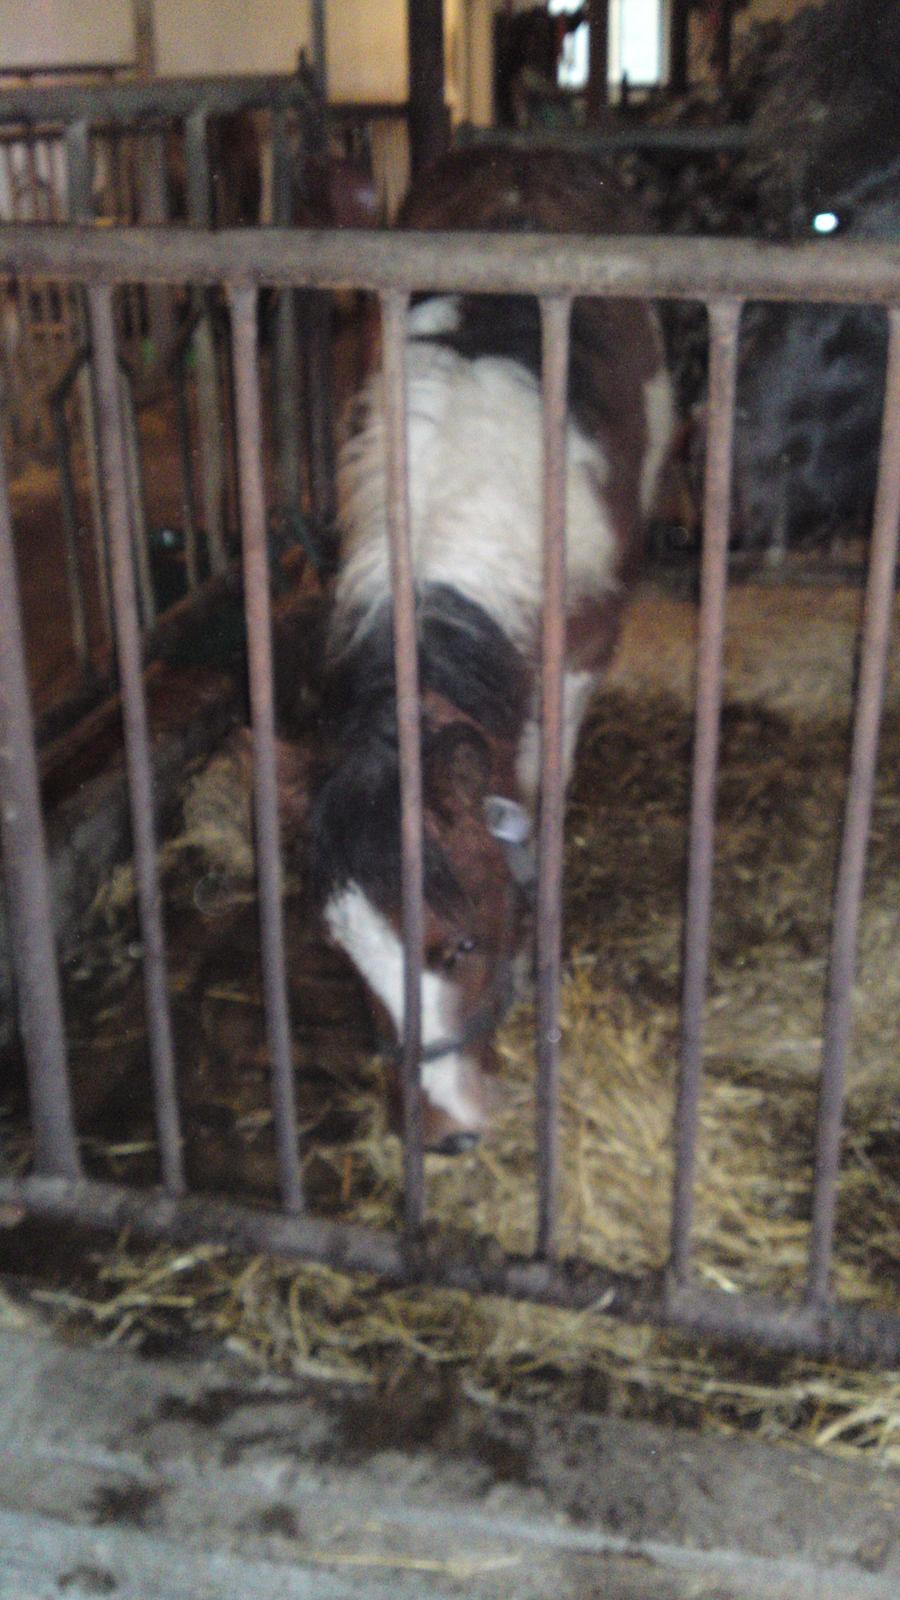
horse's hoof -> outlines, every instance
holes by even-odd
[[[446,1156],[454,1156],[464,1154],[476,1147],[480,1140],[481,1136],[477,1131],[461,1131],[448,1134],[432,1147],[433,1152]]]

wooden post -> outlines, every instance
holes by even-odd
[[[155,19],[154,12],[155,0],[132,0],[135,44],[135,61],[139,78],[148,79],[155,75],[156,62]]]
[[[587,91],[587,117],[589,123],[599,121],[608,103],[609,0],[587,0],[589,27],[589,69]]]
[[[718,82],[723,86],[730,77],[732,49],[732,35],[734,12],[734,0],[720,0],[714,55],[714,63]]]
[[[690,0],[671,0],[669,31],[669,86],[672,93],[680,95],[686,93],[688,86],[688,57],[689,35]]]
[[[444,65],[443,0],[407,0],[409,77],[409,126],[411,169],[414,177],[441,156],[449,146],[449,117],[444,98]]]
[[[312,0],[311,7],[312,42],[312,68],[323,104],[327,102],[327,45],[325,0]]]
[[[221,397],[219,367],[212,323],[209,314],[209,296],[204,289],[193,289],[194,306],[206,309],[195,331],[193,340],[200,446],[201,491],[210,570],[214,574],[222,574],[228,565],[225,526],[226,469],[224,434],[225,424]],[[201,107],[185,120],[185,147],[187,174],[188,218],[193,225],[207,229],[213,225],[207,143],[207,120],[205,108]]]

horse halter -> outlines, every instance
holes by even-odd
[[[521,896],[532,906],[537,880],[537,864],[532,841],[532,825],[530,815],[518,801],[492,794],[484,800],[485,819],[490,833],[501,844],[510,876],[505,917],[506,936],[504,942],[508,947],[515,916],[515,902]],[[511,1008],[516,996],[513,958],[508,952],[501,961],[497,976],[486,999],[454,1035],[422,1046],[418,1059],[419,1065],[423,1066],[463,1051],[500,1025]],[[381,1044],[380,1054],[390,1065],[402,1065],[405,1047],[401,1044]]]

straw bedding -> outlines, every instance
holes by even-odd
[[[744,589],[732,597],[717,830],[716,904],[696,1192],[696,1272],[708,1286],[795,1294],[803,1282],[831,885],[848,751],[848,710],[858,598],[848,591]],[[120,1240],[75,1288],[53,1296],[58,1311],[113,1338],[149,1344],[185,1334],[225,1341],[259,1366],[375,1379],[394,1366],[422,1362],[455,1367],[468,1388],[500,1397],[534,1396],[871,1453],[900,1464],[900,1373],[868,1373],[758,1353],[725,1353],[607,1319],[424,1290],[391,1291],[320,1268],[234,1259],[211,1247],[182,1252],[139,1250]],[[562,1249],[634,1272],[663,1263],[667,1248],[690,739],[691,607],[648,592],[633,609],[617,667],[585,730],[568,812],[565,965],[562,1006]],[[893,660],[863,916],[835,1269],[836,1290],[849,1301],[896,1309],[900,1287],[900,816],[900,684]],[[301,1095],[309,1187],[317,1210],[378,1226],[394,1225],[398,1214],[400,1146],[387,1127],[381,1080],[361,1034],[330,1057],[314,1029],[298,1058],[310,1081]],[[429,1214],[450,1226],[494,1235],[507,1249],[529,1250],[533,1235],[533,1013],[524,999],[501,1032],[503,1102],[491,1138],[465,1158],[428,1158]],[[222,897],[230,917],[253,918],[245,767],[228,748],[188,785],[182,834],[165,848],[169,902]],[[264,1191],[272,1179],[258,980],[240,961],[229,977],[208,985],[204,1004],[241,1005],[256,1032],[241,1047],[254,1070],[230,1071],[222,1041],[203,1063],[207,1097],[235,1101],[233,1125]],[[146,1123],[99,1140],[99,1170],[128,1178],[147,1160]],[[121,875],[95,910],[94,926],[115,930],[129,922],[130,886]],[[193,1006],[198,974],[185,966],[174,987]],[[210,920],[211,938],[231,937],[233,922]],[[103,1027],[116,1029],[114,997]]]

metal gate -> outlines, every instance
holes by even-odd
[[[161,1186],[147,1193],[82,1177],[66,1070],[65,1039],[14,577],[8,495],[0,482],[0,774],[3,841],[34,1134],[34,1174],[22,1180],[0,1178],[0,1201],[44,1216],[130,1229],[139,1237],[210,1240],[368,1271],[395,1282],[421,1281],[593,1310],[688,1330],[696,1334],[869,1361],[900,1361],[900,1317],[833,1302],[829,1291],[853,971],[893,597],[900,512],[900,249],[852,246],[762,247],[735,241],[271,232],[216,235],[182,230],[0,230],[0,270],[86,285],[111,555]],[[744,299],[877,304],[889,308],[890,333],[882,448],[862,638],[852,758],[835,897],[806,1289],[798,1302],[701,1289],[691,1275],[692,1193],[712,894],[713,830],[721,686],[737,343]],[[670,1258],[665,1271],[637,1278],[557,1255],[559,1011],[563,788],[561,718],[565,573],[563,478],[568,322],[573,297],[682,298],[707,304],[710,322],[710,423],[705,484],[699,662]],[[544,330],[545,501],[540,877],[538,890],[538,1224],[533,1255],[504,1257],[488,1240],[442,1239],[439,1226],[427,1226],[417,1068],[423,939],[416,635],[406,499],[404,329],[409,296],[416,291],[512,292],[539,296]],[[401,1233],[376,1232],[306,1216],[296,1126],[284,963],[256,293],[263,284],[316,288],[358,287],[379,295],[385,339],[391,538],[403,813],[404,930],[406,947],[404,1227]],[[283,1208],[271,1213],[185,1194],[153,811],[152,777],[128,526],[127,464],[119,421],[114,289],[118,283],[225,284],[231,312],[253,738],[258,873],[266,1020]]]
[[[322,155],[326,134],[322,101],[309,69],[292,75],[19,85],[0,89],[0,219],[17,223],[162,224],[177,219],[205,229],[242,223],[292,225],[304,200],[309,160]],[[116,296],[117,347],[128,453],[128,489],[142,628],[149,633],[157,622],[136,408],[171,382],[177,408],[183,539],[188,593],[195,596],[203,575],[202,540],[211,577],[223,578],[233,557],[233,533],[227,339],[223,341],[221,309],[209,287],[149,284],[139,276]],[[73,458],[76,440],[82,442],[88,467],[94,574],[107,641],[111,635],[105,510],[97,441],[97,402],[88,362],[90,329],[81,287],[67,279],[19,270],[4,284],[0,346],[0,421],[19,461],[54,452],[59,469],[66,569],[74,647],[85,689],[103,673],[105,652],[89,636]],[[302,526],[305,478],[315,513],[327,519],[329,461],[320,459],[328,431],[325,330],[311,298],[285,292],[273,303],[272,385],[278,433],[278,515],[286,527]],[[310,419],[304,452],[304,414]]]

